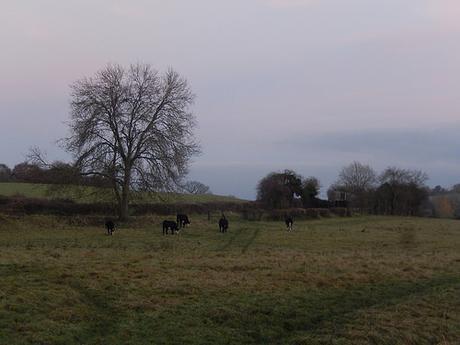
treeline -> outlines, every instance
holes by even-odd
[[[432,190],[431,188],[430,195],[433,196],[443,195],[452,194],[460,194],[460,184],[456,184],[449,188],[445,188],[439,185],[435,186]]]
[[[102,177],[96,176],[85,176],[75,167],[67,163],[57,161],[45,166],[28,162],[23,162],[16,165],[11,169],[5,164],[0,164],[0,182],[17,182],[30,183],[47,184],[70,185],[92,186],[99,187],[109,187],[108,181]]]
[[[428,179],[428,175],[419,170],[404,169],[397,167],[389,167],[379,173],[369,166],[358,162],[354,162],[340,169],[337,179],[327,190],[327,200],[319,197],[321,185],[319,179],[315,177],[304,177],[292,170],[287,170],[280,172],[272,172],[260,180],[257,187],[257,207],[265,210],[345,208],[363,213],[389,215],[420,215],[450,217],[460,217],[460,183],[448,188],[437,186],[431,189],[425,184]],[[73,185],[103,187],[110,187],[108,181],[102,177],[96,176],[86,176],[72,165],[62,162],[56,162],[45,165],[27,162],[23,162],[16,165],[11,169],[6,164],[0,164],[0,182],[21,182],[57,185]],[[184,192],[196,194],[209,193],[209,187],[195,181],[190,181],[184,185]]]
[[[85,174],[75,166],[61,161],[57,161],[50,164],[43,164],[27,162],[23,162],[16,165],[11,169],[5,164],[0,164],[0,182],[9,182],[32,183],[58,185],[68,185],[87,186],[108,188],[112,187],[109,180],[103,176],[95,175],[89,175]],[[199,195],[212,193],[210,187],[198,181],[191,180],[184,182],[179,191],[189,194]]]
[[[307,208],[312,207],[347,207],[363,213],[391,215],[414,215],[421,214],[423,206],[427,201],[431,191],[426,184],[428,177],[424,172],[417,170],[404,169],[396,167],[389,167],[380,173],[376,172],[371,166],[355,162],[342,168],[335,183],[330,186],[327,192],[327,200],[318,198],[320,187],[319,179],[312,177],[304,178],[292,170],[276,173],[270,173],[259,182],[257,189],[257,195],[258,201],[269,207],[276,209],[299,207]]]

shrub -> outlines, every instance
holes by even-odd
[[[347,208],[342,208],[336,207],[338,208],[331,208],[330,211],[333,214],[337,216],[342,217],[350,216],[350,213]]]

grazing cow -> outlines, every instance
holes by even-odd
[[[222,216],[219,221],[219,231],[223,233],[227,232],[228,226],[229,228],[229,223],[225,216]]]
[[[109,219],[105,222],[105,226],[107,230],[107,234],[110,235],[112,235],[115,229],[115,225],[113,221]]]
[[[293,221],[292,216],[291,218],[290,216],[285,218],[285,223],[287,227],[288,231],[292,231],[293,225]]]
[[[185,228],[186,226],[186,225],[190,224],[190,222],[188,216],[184,214],[177,214],[176,220],[179,228]]]
[[[168,234],[168,230],[171,230],[171,234],[175,234],[174,233],[179,231],[179,229],[177,223],[173,221],[164,220],[163,223],[163,235]]]

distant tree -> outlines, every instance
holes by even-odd
[[[304,208],[315,207],[317,206],[317,197],[319,193],[320,189],[320,183],[318,179],[314,177],[310,177],[303,180],[302,183],[301,197]]]
[[[37,147],[34,147],[30,149],[26,162],[30,165],[36,166],[41,169],[41,183],[45,183],[54,186],[48,186],[48,193],[53,194],[66,193],[68,185],[79,186],[89,186],[109,188],[111,185],[106,177],[98,175],[90,175],[82,174],[76,165],[60,161],[48,162],[46,153],[42,151]]]
[[[298,207],[302,205],[306,208],[322,206],[317,197],[320,189],[320,183],[318,179],[314,177],[309,177],[304,180],[302,176],[291,170],[285,170],[285,171],[276,173],[276,172],[271,173],[259,181],[257,189],[257,199],[267,207],[274,208],[279,208]]]
[[[395,167],[389,167],[379,176],[380,183],[388,183],[396,185],[401,184],[414,184],[420,187],[425,186],[425,184],[428,179],[428,177],[426,173],[420,170],[415,170],[403,169]]]
[[[375,171],[368,165],[362,164],[356,161],[345,167],[340,171],[337,185],[341,186],[347,190],[351,193],[361,193],[373,189],[376,183],[377,179],[377,175]]]
[[[439,185],[435,186],[432,190],[431,188],[430,194],[433,195],[439,195],[444,194],[448,192],[448,190]]]
[[[297,196],[301,198],[302,190],[302,176],[291,170],[286,170],[282,173],[283,181],[284,179],[284,184],[288,187],[293,197]]]
[[[0,164],[0,182],[7,182],[11,181],[11,176],[12,172],[10,168],[5,164]]]
[[[12,176],[15,180],[19,182],[36,183],[44,183],[44,176],[43,169],[40,168],[40,166],[26,162],[23,162],[18,164],[14,167],[12,172]]]
[[[185,183],[183,189],[187,192],[191,194],[207,194],[211,193],[210,188],[210,187],[200,182],[196,181],[189,181]]]
[[[381,174],[379,179],[381,184],[376,192],[376,198],[379,212],[389,214],[412,215],[416,213],[419,207],[428,195],[428,189],[425,184],[428,178],[427,174],[419,170],[410,170],[393,167],[389,167]]]
[[[460,193],[460,184],[455,184],[451,189],[450,188],[451,192],[458,193]]]
[[[128,206],[132,190],[165,191],[174,189],[179,185],[186,173],[191,156],[199,152],[199,148],[193,137],[194,117],[189,110],[194,98],[186,80],[170,69],[162,76],[148,65],[136,64],[126,69],[118,65],[110,65],[96,74],[94,78],[83,78],[72,85],[70,137],[64,140],[66,149],[74,155],[76,168],[85,176],[100,176],[109,181],[116,197],[120,219],[126,219],[128,215]]]
[[[257,188],[257,200],[264,204],[266,207],[275,208],[284,208],[293,207],[295,202],[294,203],[296,197],[301,197],[302,193],[302,177],[293,171],[289,170],[285,170],[284,172],[278,173],[272,172],[259,181]]]
[[[71,184],[78,185],[82,184],[82,178],[78,169],[74,166],[70,164],[60,161],[56,161],[52,163],[44,170],[45,180],[46,183],[51,184],[69,185]]]
[[[376,185],[377,179],[377,174],[370,166],[355,161],[345,167],[340,171],[338,179],[335,185],[336,191],[338,191],[346,194],[348,200],[352,206],[359,208],[362,210],[369,209],[371,205],[372,193]]]

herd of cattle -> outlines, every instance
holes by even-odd
[[[168,220],[164,220],[162,224],[163,230],[163,235],[167,235],[169,231],[173,234],[177,233],[191,223],[187,215],[183,214],[177,214],[176,221]],[[222,216],[219,220],[218,224],[219,228],[219,232],[226,233],[229,227],[229,222],[223,213]],[[115,228],[115,223],[111,220],[107,220],[105,224],[107,231],[107,235],[113,235]],[[293,218],[289,216],[285,216],[285,223],[288,231],[292,231],[293,227]]]
[[[171,231],[171,234],[178,232],[183,228],[192,223],[191,222],[186,214],[177,214],[176,221],[164,220],[162,224],[163,226],[163,235],[168,234],[168,231]],[[226,233],[228,229],[229,225],[228,219],[222,213],[222,217],[220,218],[218,223],[219,227],[219,231],[222,233]]]

